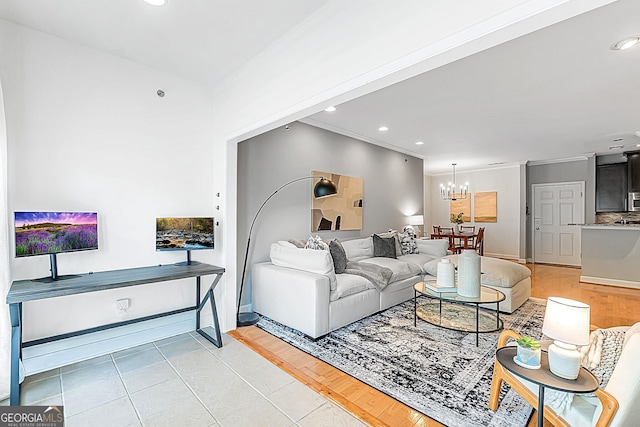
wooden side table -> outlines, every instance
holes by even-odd
[[[538,385],[538,411],[537,426],[542,427],[544,418],[544,392],[545,388],[549,388],[561,391],[581,394],[594,392],[599,386],[599,380],[588,370],[581,366],[578,378],[574,380],[569,380],[561,378],[553,374],[549,369],[548,356],[546,351],[541,352],[541,369],[529,369],[521,367],[514,362],[517,350],[515,346],[499,348],[496,353],[496,359],[506,370],[519,377]]]

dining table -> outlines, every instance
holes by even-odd
[[[460,231],[456,232],[455,229],[453,233],[435,233],[431,234],[431,239],[436,239],[449,238],[451,247],[455,247],[455,240],[458,239],[462,242],[462,249],[473,249],[473,243],[470,247],[470,242],[474,242],[478,236],[478,232],[464,231]],[[481,251],[480,255],[483,255],[482,246],[481,244],[480,251]]]

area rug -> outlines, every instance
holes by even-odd
[[[419,319],[414,328],[414,304],[411,300],[341,328],[315,341],[303,334],[263,316],[257,326],[273,335],[371,386],[446,426],[526,426],[533,408],[520,396],[503,383],[499,407],[495,413],[488,408],[490,389],[498,332],[480,334],[477,348],[475,333],[459,332],[432,325]],[[540,339],[545,307],[545,300],[531,298],[513,314],[500,314],[504,327]],[[469,308],[459,305],[446,303],[445,310],[464,310]],[[426,297],[420,297],[418,304],[430,303]]]

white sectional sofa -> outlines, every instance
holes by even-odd
[[[342,274],[335,274],[333,260],[330,251],[298,248],[287,242],[278,242],[271,245],[270,256],[272,262],[256,263],[252,269],[252,291],[254,311],[302,332],[314,339],[341,327],[410,299],[414,296],[413,284],[423,280],[435,280],[437,263],[443,257],[447,256],[457,265],[457,255],[447,255],[448,240],[416,240],[419,253],[401,255],[396,258],[374,257],[374,246],[372,236],[340,242],[351,265],[363,268],[386,269],[388,283],[383,288],[372,283],[369,279],[353,273],[352,269]],[[482,284],[500,290],[507,297],[499,305],[500,311],[511,313],[523,304],[531,295],[531,273],[528,268],[514,262],[482,256]],[[496,309],[493,304],[488,309]]]
[[[257,263],[252,267],[252,294],[254,311],[315,338],[365,317],[410,299],[414,296],[413,285],[422,280],[423,266],[430,261],[447,255],[448,240],[416,240],[419,253],[401,255],[396,258],[374,257],[374,248],[372,236],[341,242],[348,260],[376,273],[391,274],[387,285],[380,289],[368,279],[357,274],[335,274],[332,256],[328,251],[297,248],[287,242],[272,243],[270,254],[271,262]]]

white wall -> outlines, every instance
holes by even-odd
[[[476,226],[476,231],[480,227],[485,227],[485,255],[503,258],[520,259],[520,226],[522,217],[520,192],[521,184],[520,165],[494,169],[456,172],[456,183],[470,182],[470,193],[493,191],[497,191],[497,205],[498,211],[496,223],[473,223],[473,216],[470,224]],[[424,226],[431,230],[433,225],[450,226],[449,219],[449,202],[441,199],[439,188],[440,183],[451,181],[451,174],[437,175],[431,177],[431,224]],[[474,201],[472,196],[471,201],[472,213],[474,208]]]
[[[9,212],[21,210],[62,211],[98,211],[100,250],[58,255],[59,274],[65,274],[172,263],[185,257],[184,253],[155,253],[155,218],[159,216],[185,216],[216,215],[212,163],[215,153],[212,141],[213,96],[200,86],[159,71],[0,20],[0,76],[3,82],[8,136],[8,158]],[[195,279],[26,303],[24,307],[24,340],[75,330],[193,305],[195,301]],[[49,276],[49,258],[42,256],[11,259],[12,280]],[[193,259],[216,264],[220,259],[218,250],[194,252]],[[116,317],[115,301],[119,298],[132,298],[128,316]],[[163,99],[155,94],[160,87],[167,93]]]

